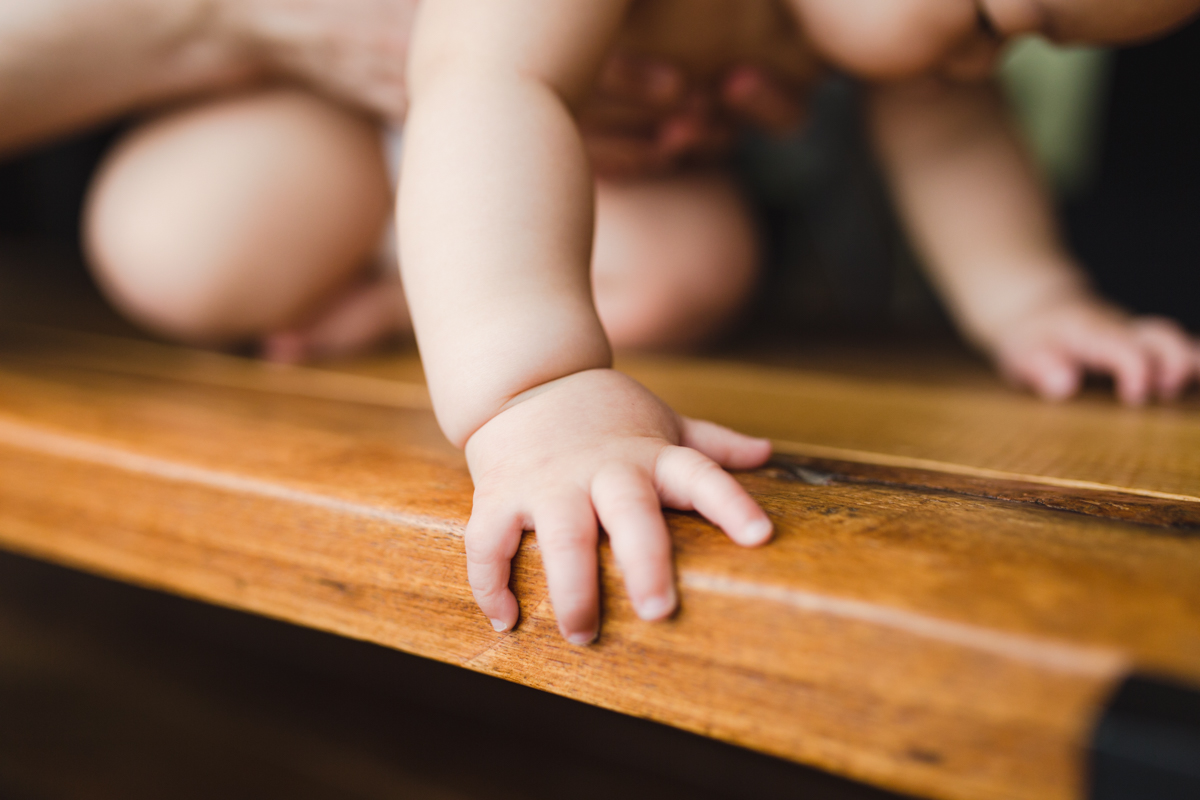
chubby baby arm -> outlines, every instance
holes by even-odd
[[[1086,371],[1113,376],[1121,400],[1137,405],[1155,395],[1169,400],[1200,375],[1200,346],[1170,320],[1135,317],[1099,298],[1061,243],[1048,197],[1009,119],[997,88],[990,83],[956,84],[930,78],[874,89],[871,107],[872,128],[900,208],[934,282],[963,333],[989,354],[1007,377],[1049,399],[1063,399],[1077,392]]]
[[[439,422],[450,440],[466,449],[477,495],[467,533],[469,578],[478,603],[498,630],[516,625],[519,607],[508,586],[509,566],[524,530],[536,529],[559,627],[572,642],[589,642],[599,629],[596,564],[597,516],[609,535],[635,606],[647,618],[663,618],[675,605],[669,543],[660,504],[698,509],[742,543],[757,544],[770,536],[770,522],[735,480],[715,466],[752,467],[768,458],[770,444],[703,423],[681,420],[646,389],[610,369],[611,354],[591,298],[588,270],[591,251],[593,183],[570,108],[583,97],[626,8],[624,0],[563,3],[557,0],[426,0],[418,14],[409,73],[411,104],[398,206],[401,263],[415,329]]]

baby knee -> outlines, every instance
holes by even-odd
[[[195,344],[218,344],[237,336],[229,324],[222,272],[214,257],[215,242],[197,241],[195,221],[175,196],[181,187],[162,186],[155,176],[130,174],[123,164],[108,164],[90,191],[84,219],[84,239],[88,262],[99,285],[115,306],[138,323],[159,334]]]
[[[292,90],[273,90],[223,99],[169,114],[134,131],[108,156],[90,190],[85,217],[85,245],[97,279],[114,303],[138,322],[159,333],[197,344],[222,344],[294,326],[327,294],[357,274],[369,261],[381,238],[391,202],[376,126],[314,96]]]
[[[732,186],[722,186],[711,189],[718,194],[710,207],[696,211],[697,221],[679,234],[686,244],[677,256],[679,273],[689,273],[692,278],[682,292],[690,302],[696,316],[723,324],[743,309],[754,289],[759,274],[761,257],[757,231],[748,208]]]

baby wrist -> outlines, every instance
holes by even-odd
[[[612,372],[609,366],[583,367],[574,372],[547,378],[536,384],[524,384],[525,388],[518,388],[515,392],[509,391],[497,395],[485,405],[481,403],[472,404],[471,408],[448,409],[438,402],[435,394],[435,412],[444,434],[457,447],[464,448],[476,433],[505,412],[582,375],[595,372]]]
[[[1095,293],[1085,276],[1075,269],[1060,271],[1017,292],[991,292],[969,304],[960,304],[963,311],[958,317],[959,325],[966,337],[984,350],[991,351],[1017,326],[1026,320],[1054,307],[1075,303],[1088,303],[1096,301]]]

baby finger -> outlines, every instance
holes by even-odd
[[[610,539],[614,555],[624,577],[631,601],[638,616],[651,621],[667,617],[675,610],[677,599],[673,578],[671,542],[658,495],[648,475],[635,468],[624,466],[614,466],[602,470],[593,481],[592,496],[596,511]]]
[[[534,524],[545,571],[550,596],[561,633],[571,644],[586,645],[595,640],[599,627],[599,602],[597,550],[598,532],[596,517],[586,493],[577,490],[564,493],[540,504],[534,511]]]
[[[1078,392],[1082,376],[1082,370],[1071,358],[1057,351],[1047,348],[1027,351],[1018,356],[1009,358],[1004,365],[1004,370],[1015,382],[1029,387],[1037,394],[1045,399],[1059,401],[1067,399]]]
[[[681,445],[694,449],[726,468],[733,469],[748,469],[760,466],[770,458],[772,447],[770,440],[747,436],[707,421],[688,418],[682,418],[681,423]]]
[[[673,508],[694,509],[722,529],[737,543],[744,546],[755,546],[765,543],[772,534],[772,523],[766,514],[740,484],[727,472],[706,456],[690,448],[673,446],[665,449],[658,459],[655,478],[661,495]]]
[[[1118,397],[1125,405],[1137,406],[1145,404],[1151,390],[1151,361],[1149,355],[1125,333],[1106,332],[1092,336],[1077,345],[1078,355],[1088,368],[1096,372],[1111,374],[1116,385]]]
[[[477,500],[464,536],[466,549],[468,577],[476,602],[498,632],[514,627],[519,617],[519,605],[509,586],[511,562],[519,547],[523,530],[520,518],[512,513],[498,513]]]
[[[1193,344],[1182,329],[1168,320],[1150,318],[1135,322],[1136,335],[1143,346],[1153,356],[1155,364],[1155,382],[1158,393],[1163,400],[1173,400],[1179,396],[1193,372]]]

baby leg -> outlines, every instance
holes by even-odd
[[[221,345],[298,327],[322,312],[322,306],[346,291],[372,261],[393,204],[378,128],[370,121],[309,93],[288,89],[275,89],[223,98],[165,114],[129,133],[108,157],[90,191],[85,216],[85,239],[90,261],[103,288],[120,308],[155,332],[196,344]]]
[[[710,172],[628,182],[599,182],[597,192],[597,222],[593,264],[593,286],[600,320],[616,349],[685,349],[702,344],[725,330],[745,306],[754,289],[760,267],[757,239],[750,212],[730,178],[722,173]]]

